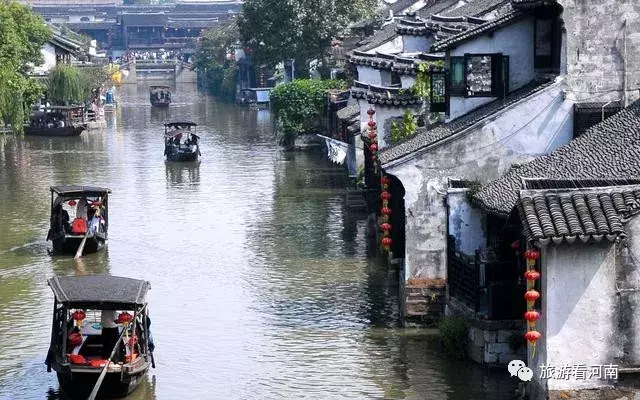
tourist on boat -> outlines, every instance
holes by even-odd
[[[120,335],[116,321],[116,312],[113,310],[102,310],[101,313],[102,339],[102,346],[103,344],[102,353],[103,359],[108,359],[113,349],[116,345],[118,341]]]
[[[146,319],[147,321],[148,343],[149,349],[152,353],[154,351],[155,347],[153,340],[153,339],[150,328],[151,322],[150,317],[147,315]]]

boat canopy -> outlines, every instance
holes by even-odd
[[[60,195],[69,195],[94,194],[101,195],[107,193],[111,193],[111,190],[109,188],[90,186],[64,185],[58,186],[51,186],[50,188],[51,192]]]
[[[165,89],[171,89],[171,86],[165,85],[153,85],[155,86],[150,86],[150,90]]]
[[[197,124],[191,121],[176,121],[172,122],[164,124],[164,126],[168,128],[172,127],[181,126],[197,126]]]
[[[146,303],[145,297],[151,285],[148,281],[123,277],[104,275],[88,275],[84,276],[54,276],[47,281],[53,292],[57,302],[71,308],[121,309],[142,306]]]

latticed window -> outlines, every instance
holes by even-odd
[[[446,86],[446,73],[438,71],[439,72],[432,71],[430,74],[431,83],[430,81],[430,112],[447,112]]]

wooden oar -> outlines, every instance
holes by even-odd
[[[90,231],[88,226],[87,225],[87,230],[76,253],[74,257],[74,259],[77,259],[81,257],[83,252],[84,247]]]
[[[126,326],[121,333],[108,359],[106,364],[103,368],[99,377],[88,399],[89,400],[95,400],[96,397],[102,383],[106,375],[108,367],[111,363],[111,359],[114,357],[115,353],[120,345],[123,336],[127,329],[126,330]]]

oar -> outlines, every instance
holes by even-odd
[[[89,228],[87,225],[87,230],[77,251],[74,257],[74,259],[77,259],[81,257],[84,249],[87,238],[89,234]]]
[[[114,357],[115,353],[120,345],[123,336],[127,329],[126,330],[126,326],[122,331],[108,359],[106,364],[103,368],[99,377],[90,395],[87,400],[95,400],[96,397],[102,383],[106,375],[108,367],[111,363],[111,359]]]

